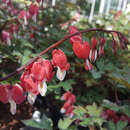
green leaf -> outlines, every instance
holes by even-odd
[[[127,126],[128,122],[120,121],[117,122],[117,124],[115,124],[111,121],[109,121],[108,124],[108,130],[125,130],[123,129]]]
[[[118,130],[122,130],[127,126],[128,122],[122,121],[118,121],[118,123],[116,125],[116,129]]]
[[[93,123],[92,118],[86,118],[86,119],[80,122],[80,125],[84,127],[91,125],[93,125]]]
[[[76,107],[75,107],[74,111],[73,111],[76,116],[77,116],[79,117],[77,118],[82,120],[84,117],[85,113],[87,113],[87,110],[82,107],[83,106],[78,106]]]
[[[102,107],[97,107],[97,106],[94,102],[93,105],[87,105],[86,109],[88,110],[88,114],[93,117],[93,116],[96,117],[100,117],[102,111]]]
[[[44,129],[48,130],[52,130],[52,128],[53,124],[51,119],[45,116],[47,115],[43,114],[41,121],[42,122],[37,122],[32,119],[26,120],[21,121],[26,125],[29,126],[36,128]]]
[[[109,129],[107,130],[116,130],[116,128],[115,124],[111,121],[109,121],[108,124],[107,128]]]
[[[60,119],[58,123],[58,127],[63,130],[67,129],[71,124],[73,121],[74,120],[68,117],[66,118],[63,119],[65,120]]]

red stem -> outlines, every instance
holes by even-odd
[[[31,61],[29,61],[24,65],[19,68],[18,67],[15,71],[4,77],[0,78],[0,81],[3,81],[8,79],[24,70],[28,65],[34,62],[38,59],[40,58],[38,57],[40,57],[46,53],[51,49],[56,47],[61,44],[65,41],[72,37],[72,36],[77,35],[81,33],[89,32],[94,31],[98,31],[110,33],[115,32],[116,33],[120,33],[120,34],[122,33],[117,31],[111,30],[107,30],[100,28],[96,29],[98,28],[93,28],[95,29],[89,29],[77,32],[70,35],[65,36],[64,38],[57,42],[53,44],[44,50],[37,56],[31,59],[29,60]]]

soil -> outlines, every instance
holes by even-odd
[[[21,121],[21,120],[28,119],[32,117],[32,113],[34,108],[26,102],[23,103],[19,105],[17,105],[17,113],[15,115],[11,115],[10,111],[10,107],[9,104],[4,104],[0,103],[0,113],[1,111],[0,116],[0,130],[20,130],[20,128],[24,127],[24,125]]]

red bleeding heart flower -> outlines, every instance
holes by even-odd
[[[10,0],[2,0],[3,3],[7,6],[12,6],[12,1]]]
[[[19,28],[17,24],[11,24],[9,30],[10,28],[10,32],[13,33],[14,37],[16,38],[17,37],[17,33]]]
[[[57,73],[56,75],[59,80],[63,80],[65,78],[66,72],[69,68],[70,66],[69,62],[68,64],[67,62],[67,58],[63,51],[59,49],[55,49],[54,51],[53,49],[52,56],[52,64],[55,65],[53,66],[58,68]]]
[[[103,54],[104,56],[104,49],[105,39],[103,37],[99,39],[99,45],[100,43],[99,52],[99,56],[100,58]]]
[[[112,42],[112,46],[114,54],[117,52],[117,45],[116,40],[113,40]]]
[[[72,92],[68,91],[61,97],[61,100],[63,100],[67,101],[71,95],[71,93]]]
[[[45,94],[47,90],[47,86],[46,81],[49,82],[52,78],[54,75],[53,69],[51,64],[49,60],[45,60],[39,59],[38,61],[33,64],[31,72],[33,77],[35,77],[33,78],[39,82],[38,85],[38,90],[41,95],[41,96],[45,96]]]
[[[30,33],[30,38],[33,39],[34,39],[34,33]]]
[[[0,85],[0,101],[3,103],[8,103],[9,96],[7,87],[10,85]]]
[[[72,44],[77,41],[82,42],[82,34],[77,34],[79,35],[76,35],[70,38],[70,43]],[[78,32],[77,28],[73,26],[70,26],[69,29],[69,34],[72,34]]]
[[[93,63],[96,61],[97,55],[97,41],[95,37],[94,36],[91,40],[91,47],[89,55],[90,62]]]
[[[11,42],[12,36],[9,32],[4,30],[5,31],[2,31],[1,37],[2,41],[8,43],[6,44],[11,45]]]
[[[29,12],[23,10],[21,11],[20,11],[19,15],[19,19],[20,19],[24,21],[24,25],[27,25],[28,24],[28,20],[30,17]]]
[[[30,15],[31,15],[33,20],[34,20],[35,23],[36,21],[36,19],[39,12],[39,7],[35,4],[32,3],[30,6],[29,11]]]
[[[40,0],[35,0],[39,3],[42,1]]]
[[[34,62],[34,64],[32,66],[31,71],[32,75],[35,79],[35,80],[39,81],[43,81],[43,80],[45,76],[45,72],[43,64],[43,60],[41,59],[37,60],[39,61]]]
[[[27,73],[28,72],[24,72],[21,77],[20,79],[21,81],[21,83],[20,83],[24,90],[28,92],[28,97],[27,98],[29,103],[32,104],[35,102],[36,98],[39,93],[38,88],[38,82],[34,79],[32,75]]]
[[[45,95],[47,91],[47,86],[46,82],[49,82],[52,78],[54,74],[52,66],[49,60],[44,60],[40,58],[41,59],[39,59],[35,62],[28,66],[24,73],[22,74],[21,79],[21,85],[23,86],[24,90],[28,92],[28,100],[30,104],[33,104],[35,102],[37,95],[38,94],[39,94],[40,92],[41,96],[45,96]]]
[[[70,91],[66,92],[61,98],[63,100],[65,100],[65,102],[62,108],[61,109],[61,113],[65,113],[66,115],[67,116],[72,117],[74,115],[73,110],[73,105],[76,101],[74,93],[73,95]]]
[[[78,58],[87,59],[88,59],[90,51],[89,43],[88,42],[84,42],[82,43],[78,41],[77,41],[73,43],[73,50],[75,54]]]
[[[10,103],[10,111],[12,115],[13,113],[13,116],[16,112],[16,104],[21,104],[26,98],[27,97],[23,95],[24,92],[22,87],[19,85],[17,84],[12,86],[8,85],[0,85],[0,101],[4,103]]]
[[[88,59],[89,57],[90,50],[89,43],[88,42],[84,42],[82,43],[78,41],[77,41],[73,43],[73,50],[76,56],[79,58],[85,59],[85,64],[84,65],[86,70],[88,71],[92,70],[92,65],[89,61]]]
[[[116,116],[115,112],[109,109],[107,111],[106,109],[107,119],[108,120],[113,120],[114,123],[117,123],[119,119],[117,115]]]

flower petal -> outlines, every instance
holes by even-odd
[[[84,63],[85,68],[87,71],[91,71],[92,69],[92,65],[87,58],[85,61],[85,65]]]
[[[63,113],[65,113],[67,111],[63,108],[61,108],[60,112]]]
[[[44,80],[41,86],[39,83],[38,88],[38,90],[41,96],[45,96],[45,95],[47,91],[47,85],[45,81]]]
[[[13,116],[16,112],[16,104],[14,100],[9,100],[10,106],[10,111]]]
[[[11,44],[11,42],[10,38],[7,38],[7,43],[10,47]]]
[[[56,76],[60,81],[64,80],[66,73],[65,69],[63,72],[58,66],[57,69],[58,67],[57,71]]]
[[[27,98],[28,101],[31,105],[34,104],[35,100],[36,100],[37,96],[30,92],[29,91]]]
[[[24,16],[24,25],[27,25],[28,24],[26,16]]]
[[[37,15],[35,13],[32,17],[32,19],[36,24],[37,19]]]

